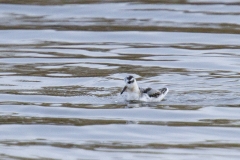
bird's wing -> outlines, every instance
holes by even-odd
[[[159,90],[157,90],[150,88],[143,88],[141,89],[140,89],[142,93],[144,93],[148,95],[150,97],[157,97],[161,94]]]
[[[167,90],[167,88],[163,88],[159,90],[154,89],[150,88],[147,88],[143,89],[145,88],[140,88],[140,90],[141,92],[146,94],[150,97],[155,97],[156,98],[163,94],[165,94]]]

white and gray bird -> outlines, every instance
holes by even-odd
[[[121,92],[122,95],[126,90],[127,94],[127,100],[130,101],[134,100],[138,101],[155,102],[160,102],[167,94],[169,90],[167,89],[169,88],[164,88],[157,90],[158,89],[148,88],[139,88],[135,78],[132,76],[130,75],[126,77],[125,78],[124,80],[126,84],[125,86]]]

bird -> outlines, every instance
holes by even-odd
[[[125,91],[127,92],[127,96],[126,100],[129,101],[136,101],[153,102],[160,102],[167,94],[169,90],[166,87],[161,89],[145,88],[139,88],[136,79],[131,75],[130,75],[126,77],[125,78],[124,80],[126,84],[124,87],[121,92],[121,96]]]

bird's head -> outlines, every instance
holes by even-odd
[[[127,88],[131,88],[130,89],[134,87],[135,87],[136,83],[136,79],[131,75],[130,75],[126,77],[125,78],[124,80],[126,84],[125,86],[121,92],[121,95]]]

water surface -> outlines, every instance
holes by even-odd
[[[147,1],[115,2],[85,1],[45,3],[36,1],[17,1],[1,2],[0,7],[0,79],[0,138],[0,159],[124,159],[200,159],[237,160],[240,156],[240,112],[239,87],[240,47],[239,43],[240,37],[240,7],[237,1],[185,1],[170,3]],[[166,98],[160,103],[130,103],[125,101],[125,95],[121,96],[120,92],[124,84],[124,77],[130,74],[135,76],[140,86],[157,88],[168,87],[170,90]]]

